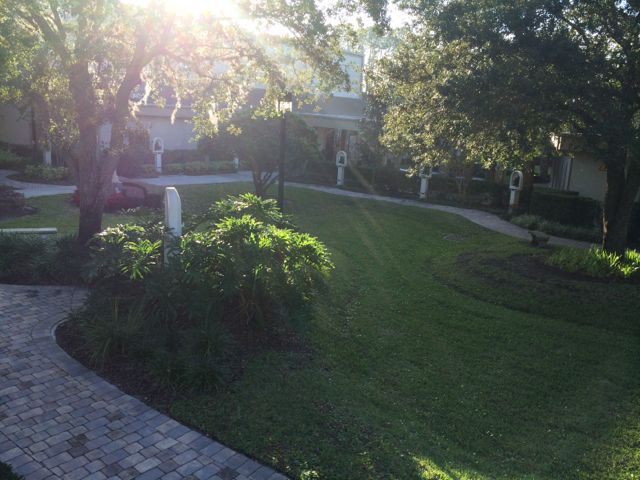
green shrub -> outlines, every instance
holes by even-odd
[[[132,178],[144,176],[148,165],[153,162],[153,154],[150,149],[151,140],[147,128],[138,123],[127,128],[125,133],[126,141],[126,147],[122,152],[118,160],[117,171],[119,175]]]
[[[282,214],[274,199],[263,199],[251,193],[247,193],[236,196],[230,196],[217,202],[208,209],[207,213],[198,220],[201,222],[207,222],[211,227],[226,217],[241,218],[248,215],[257,220],[266,224],[284,228],[294,229],[293,224],[288,216]]]
[[[69,171],[67,167],[59,167],[42,164],[36,165],[27,165],[24,170],[25,177],[36,180],[57,181],[67,180],[69,177]]]
[[[6,150],[0,149],[0,169],[5,169],[23,171],[30,161],[30,159],[18,155],[10,151]]]
[[[185,164],[183,163],[171,163],[167,164],[163,164],[162,170],[164,174],[183,174],[185,171]]]
[[[290,310],[309,299],[332,267],[327,250],[316,238],[293,230],[289,219],[283,217],[272,200],[262,200],[250,194],[219,201],[206,216],[206,229],[187,227],[184,236],[167,246],[174,254],[167,266],[162,261],[163,227],[157,223],[144,226],[122,225],[107,229],[94,238],[88,272],[94,288],[89,303],[91,311],[96,310],[101,314],[86,313],[81,320],[83,334],[93,362],[100,364],[112,358],[144,352],[144,364],[159,385],[200,390],[217,387],[227,374],[230,351],[236,348],[235,337],[253,341],[274,334],[282,328]],[[106,305],[115,298],[117,309]]]
[[[531,195],[529,213],[540,216],[544,218],[561,224],[585,227],[592,227],[597,224],[601,215],[601,208],[599,202],[590,198],[573,195],[561,194],[553,192],[547,192],[542,189],[534,189]]]
[[[0,282],[24,284],[83,284],[82,269],[87,257],[87,252],[77,244],[75,237],[71,236],[49,237],[41,235],[7,234],[0,234]]]
[[[141,172],[141,176],[145,178],[152,178],[157,177],[159,176],[157,171],[155,165],[151,164],[143,164],[140,168]]]
[[[195,161],[184,164],[184,173],[188,175],[202,175],[220,173],[228,173],[236,171],[232,162],[199,162]]]
[[[568,225],[563,225],[556,222],[550,221],[536,215],[527,214],[513,217],[510,221],[516,225],[531,230],[539,230],[549,234],[572,239],[593,242],[597,242],[601,240],[602,234],[600,227],[579,227]]]
[[[20,213],[24,211],[25,203],[24,195],[13,188],[5,185],[0,185],[0,215],[11,215]]]
[[[162,156],[163,165],[178,163],[203,162],[207,160],[205,153],[199,150],[180,149],[182,150],[165,150]]]
[[[567,248],[559,250],[547,258],[547,264],[572,272],[579,273],[598,278],[640,279],[640,252],[633,250],[627,250],[623,256],[612,252],[608,252],[600,248],[593,247],[589,250],[571,249]]]
[[[3,480],[22,480],[25,478],[13,472],[12,468],[8,465],[2,462],[0,462],[0,479]]]

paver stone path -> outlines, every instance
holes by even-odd
[[[81,305],[85,295],[84,290],[68,287],[43,287],[0,285],[0,461],[7,463],[28,480],[51,479],[152,479],[285,480],[284,476],[182,425],[116,388],[68,356],[57,344],[53,335],[54,327],[66,318],[71,310]]]

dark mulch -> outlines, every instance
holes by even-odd
[[[59,325],[55,332],[57,344],[73,358],[124,392],[137,398],[156,409],[169,415],[171,405],[176,401],[198,393],[194,391],[168,387],[158,384],[145,366],[144,361],[126,356],[111,358],[103,364],[97,364],[92,359],[77,323],[72,320]],[[255,355],[266,350],[284,350],[295,353],[301,363],[309,360],[313,354],[312,349],[301,341],[298,335],[292,329],[281,329],[276,334],[258,341],[249,339],[236,332],[231,331],[236,347],[228,360],[228,375],[225,379],[225,383],[219,386],[219,390],[223,390],[241,378],[246,366]]]

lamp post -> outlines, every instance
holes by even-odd
[[[292,112],[292,96],[289,92],[283,98],[278,100],[276,106],[277,112],[281,114],[280,146],[280,152],[278,170],[278,207],[282,213],[284,210],[284,193],[285,171],[286,145],[286,126],[287,112]]]

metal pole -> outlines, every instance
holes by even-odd
[[[280,142],[280,155],[279,162],[278,185],[278,206],[282,213],[284,210],[284,195],[285,167],[286,145],[286,110],[282,115],[281,123]]]

